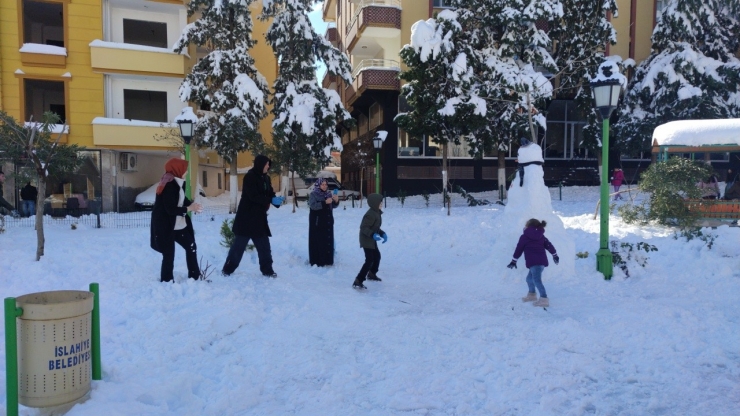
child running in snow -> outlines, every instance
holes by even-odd
[[[377,242],[382,240],[382,244],[386,242],[388,238],[386,233],[380,228],[382,224],[382,212],[379,208],[383,198],[381,194],[373,193],[367,196],[368,209],[361,222],[359,236],[360,247],[363,248],[365,255],[365,261],[360,271],[353,282],[353,287],[357,289],[367,289],[363,283],[366,279],[373,281],[383,281],[377,275],[379,264],[381,257]]]
[[[526,280],[528,287],[528,294],[522,298],[522,302],[529,302],[534,301],[533,306],[542,307],[549,307],[549,301],[541,277],[544,268],[548,266],[548,261],[545,250],[549,251],[552,255],[555,264],[559,264],[559,258],[554,247],[551,243],[544,235],[545,231],[546,221],[540,221],[536,219],[529,219],[526,224],[524,231],[517,244],[512,260],[507,267],[511,269],[517,268],[517,262],[519,257],[524,253],[526,266],[529,270]],[[539,292],[540,296],[538,301],[535,286]]]

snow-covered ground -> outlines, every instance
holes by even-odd
[[[552,205],[575,244],[575,253],[589,253],[586,259],[575,259],[575,274],[559,275],[552,263],[543,276],[552,307],[545,310],[520,302],[527,291],[523,258],[517,270],[506,269],[519,235],[502,234],[502,205],[468,207],[456,196],[450,217],[436,195],[427,208],[421,197],[408,197],[404,206],[389,198],[382,219],[390,240],[382,246],[381,283],[369,282],[366,293],[350,288],[364,258],[358,243],[358,225],[365,210],[344,202],[336,212],[337,264],[326,269],[307,266],[307,207],[291,213],[290,206],[269,210],[277,280],[260,276],[254,251],[247,254],[239,270],[229,278],[213,273],[211,283],[187,281],[183,251],[178,247],[175,270],[176,285],[159,283],[160,255],[149,248],[149,228],[121,229],[46,227],[46,254],[39,263],[34,260],[36,239],[32,228],[9,228],[0,238],[2,298],[49,290],[86,290],[90,282],[100,283],[103,381],[94,381],[89,399],[69,409],[67,415],[453,415],[736,415],[740,406],[740,258],[738,254],[739,228],[722,227],[710,231],[717,236],[710,250],[699,240],[674,239],[673,229],[624,225],[616,215],[610,220],[613,240],[635,244],[642,241],[656,246],[644,268],[631,260],[629,279],[617,268],[613,279],[605,282],[595,268],[600,223],[592,218],[598,198],[597,187],[564,188],[562,202],[554,188]],[[195,221],[200,256],[219,271],[228,250],[219,244],[222,215],[211,221]],[[51,415],[52,411],[21,407],[22,415]],[[509,250],[490,250],[503,240]],[[5,388],[3,384],[0,411],[5,412]]]

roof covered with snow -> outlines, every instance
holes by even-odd
[[[653,143],[664,146],[670,145],[689,146],[732,145],[740,146],[740,119],[712,119],[708,120],[683,120],[666,123],[656,127],[653,133]]]

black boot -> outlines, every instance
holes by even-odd
[[[382,281],[382,279],[378,277],[375,273],[371,272],[369,274],[368,272],[367,280],[376,281]]]
[[[353,288],[363,290],[368,288],[362,284],[364,282],[356,278],[354,281],[353,286]]]

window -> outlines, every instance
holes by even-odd
[[[666,8],[669,1],[670,0],[656,0],[655,4],[656,10],[656,15],[658,15],[659,16],[665,8]]]
[[[222,190],[222,176],[220,172],[218,173],[217,174],[217,183],[219,191],[221,188]]]
[[[452,2],[449,0],[434,0],[433,3],[433,7],[441,8],[444,7],[452,7],[450,3]]]
[[[412,137],[408,133],[401,129],[399,129],[398,156],[404,157],[405,156],[423,156],[423,142],[421,139]]]
[[[124,89],[124,118],[131,120],[137,120],[157,122],[168,122],[167,113],[167,93],[163,91],[153,91]]]
[[[207,172],[208,171],[204,170],[202,172],[202,184],[201,184],[204,188],[208,187]]]
[[[169,48],[167,40],[167,23],[145,21],[123,18],[123,37],[124,43],[163,48]]]
[[[379,104],[375,103],[376,104],[371,105],[369,109],[369,129],[375,129],[383,124],[383,113],[382,108]]]
[[[24,43],[32,43],[64,47],[64,6],[62,3],[50,2],[42,2],[23,0],[23,39]]]
[[[577,108],[574,101],[570,100],[553,100],[548,108],[547,117],[547,127],[544,140],[542,144],[545,159],[594,159],[596,156],[593,152],[589,153],[588,149],[582,147],[583,137],[583,128],[585,125],[585,118]]]
[[[43,114],[46,112],[52,112],[57,114],[60,118],[59,124],[66,123],[66,111],[65,86],[63,81],[32,80],[28,79],[24,81],[25,121],[35,121],[39,122],[43,120]]]

